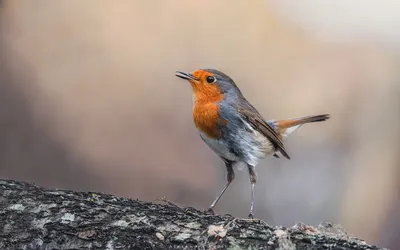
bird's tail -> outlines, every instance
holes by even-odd
[[[324,121],[330,118],[330,114],[321,114],[323,115],[308,116],[299,118],[284,120],[272,120],[268,121],[268,125],[269,123],[278,133],[280,135],[283,137],[287,136],[296,130],[304,124],[306,123],[319,122]]]

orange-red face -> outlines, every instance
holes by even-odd
[[[176,76],[189,81],[192,87],[193,94],[196,101],[214,102],[222,100],[223,96],[219,87],[216,83],[217,79],[214,74],[205,70],[195,70],[189,74],[187,73],[177,71]]]
[[[219,107],[218,102],[222,101],[224,96],[216,82],[217,80],[216,76],[212,73],[208,71],[204,70],[196,70],[189,74],[182,72],[176,72],[176,76],[184,79],[189,81],[191,85],[194,98],[193,115],[194,122],[198,130],[206,135],[211,138],[217,138],[220,136],[220,132],[217,127],[219,119],[218,111]]]

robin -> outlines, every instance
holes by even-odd
[[[257,177],[255,169],[260,160],[271,155],[278,158],[280,154],[285,158],[290,159],[283,143],[282,138],[290,134],[301,126],[306,123],[319,122],[329,119],[329,114],[317,115],[285,120],[265,120],[256,109],[248,102],[232,79],[224,73],[214,69],[201,69],[188,73],[177,71],[174,75],[188,81],[192,85],[193,101],[193,108],[192,113],[195,125],[198,130],[203,141],[224,161],[227,172],[227,181],[225,186],[207,210],[214,215],[214,208],[233,180],[235,176],[234,167],[243,164],[247,167],[249,173],[251,186],[251,194],[249,218],[254,218],[254,204],[255,188]]]

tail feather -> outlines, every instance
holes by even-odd
[[[284,120],[274,120],[268,121],[269,124],[273,126],[278,133],[282,136],[287,136],[296,130],[304,124],[307,123],[319,122],[324,121],[330,118],[330,114],[321,114],[323,115],[308,116],[299,118]]]

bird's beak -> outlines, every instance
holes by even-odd
[[[198,79],[196,78],[191,74],[179,71],[176,71],[175,74],[177,77],[187,80],[191,81],[189,80],[192,80],[197,81]]]

